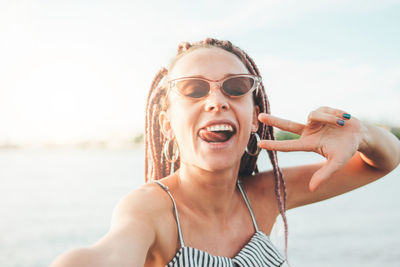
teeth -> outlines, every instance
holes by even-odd
[[[206,128],[207,131],[229,131],[233,132],[233,127],[231,125],[225,124],[216,124],[218,125],[214,125],[207,127]]]

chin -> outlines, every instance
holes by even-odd
[[[235,168],[239,168],[240,163],[240,159],[236,160],[232,158],[218,156],[220,157],[210,157],[203,161],[200,167],[208,171],[213,172],[223,171],[223,170]]]

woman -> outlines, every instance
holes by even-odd
[[[269,106],[259,72],[254,62],[245,52],[228,42],[208,38],[204,41],[192,44],[186,43],[179,46],[178,53],[168,69],[162,69],[156,76],[152,84],[147,104],[146,127],[146,178],[148,182],[122,199],[114,211],[110,231],[92,247],[76,249],[64,254],[54,262],[53,267],[74,266],[214,266],[281,266],[285,259],[274,247],[268,237],[279,213],[284,220],[287,240],[286,210],[337,196],[383,177],[397,166],[400,160],[400,143],[392,134],[380,128],[362,122],[343,111],[325,106],[311,112],[306,125],[271,116]],[[277,163],[276,151],[312,151],[323,155],[328,161],[319,163],[280,169]],[[273,166],[273,170],[259,173],[256,164],[259,148],[267,149]],[[272,126],[301,135],[298,140],[284,141],[274,141]]]

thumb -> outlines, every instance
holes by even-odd
[[[309,187],[310,191],[314,192],[315,191],[316,191],[319,186],[325,181],[334,173],[340,169],[340,164],[337,162],[333,160],[328,160],[322,167],[313,174],[310,180]]]

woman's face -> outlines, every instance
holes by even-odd
[[[171,88],[168,95],[169,99],[168,110],[160,114],[160,121],[163,132],[170,139],[175,138],[180,150],[181,163],[188,165],[193,165],[209,171],[215,171],[233,167],[239,168],[240,160],[248,142],[251,131],[256,131],[258,125],[257,121],[258,109],[253,105],[252,93],[239,98],[232,98],[224,94],[217,85],[213,85],[209,96],[199,99],[194,99],[180,95]],[[169,72],[168,80],[193,76],[200,76],[210,80],[219,80],[229,75],[249,73],[243,63],[234,55],[222,49],[213,47],[196,49],[180,58]]]

